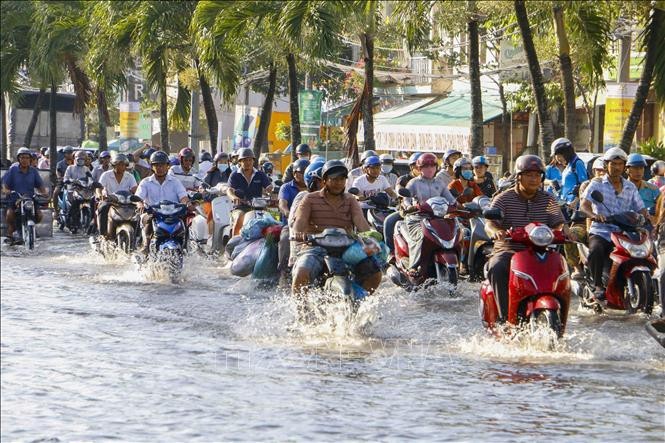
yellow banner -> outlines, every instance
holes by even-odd
[[[120,138],[137,138],[139,130],[139,102],[122,102],[120,105],[119,119],[120,133]]]
[[[625,125],[632,109],[637,85],[633,84],[622,83],[620,84],[607,84],[607,95],[605,107],[605,113],[603,142],[604,150],[616,146],[620,143]]]

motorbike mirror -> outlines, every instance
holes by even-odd
[[[406,198],[410,198],[412,196],[410,190],[404,187],[401,187],[398,192],[399,196]]]
[[[575,223],[580,223],[587,219],[587,215],[581,211],[574,211],[573,216],[572,214],[571,221],[573,221]]]
[[[604,199],[603,195],[600,191],[596,190],[594,190],[591,194],[591,196],[595,201],[599,203],[603,203]]]
[[[488,220],[499,220],[503,219],[503,213],[501,209],[497,208],[490,208],[492,209],[487,209],[483,211],[483,217]]]
[[[138,202],[142,202],[142,200],[139,196],[135,195],[131,195],[129,198],[131,202],[138,203]]]
[[[353,195],[358,196],[360,193],[359,189],[356,187],[352,187],[347,191]]]

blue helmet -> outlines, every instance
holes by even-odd
[[[317,161],[311,163],[306,169],[304,175],[304,180],[307,187],[309,190],[314,180],[316,178],[322,179],[322,175],[321,171],[325,163],[326,162],[321,160]]]
[[[648,166],[646,161],[642,155],[637,153],[633,153],[628,156],[628,160],[627,161],[626,166],[640,166],[644,167]]]
[[[414,166],[416,163],[421,154],[422,153],[416,152],[418,153],[413,153],[409,158],[408,162],[409,166]]]
[[[100,160],[102,158],[111,158],[111,155],[109,151],[102,151],[99,156]]]
[[[310,163],[309,160],[305,159],[300,159],[293,162],[293,173],[297,172],[301,172],[304,174],[306,170]]]
[[[445,153],[443,157],[443,160],[444,164],[447,163],[450,156],[455,155],[462,155],[462,152],[456,149],[448,149]]]
[[[375,155],[373,155],[368,157],[364,160],[363,165],[365,167],[379,166],[381,165],[381,161],[379,157]]]
[[[272,174],[273,170],[274,172],[274,166],[272,162],[266,161],[261,167],[264,173],[267,174]]]
[[[483,165],[488,166],[488,162],[486,158],[484,156],[480,155],[481,156],[477,156],[472,159],[472,164],[475,168],[475,166]]]
[[[172,154],[168,157],[169,159],[169,164],[172,166],[180,165],[180,161],[178,157],[174,154]]]

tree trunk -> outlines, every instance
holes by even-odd
[[[469,44],[469,68],[471,92],[471,132],[470,130],[471,154],[473,157],[482,155],[484,150],[483,117],[482,101],[480,79],[479,37],[478,22],[474,16],[475,12],[475,1],[469,1],[468,4],[469,13],[471,17],[468,22]]]
[[[197,71],[204,110],[206,118],[211,145],[211,151],[214,152],[217,144],[217,138],[218,122],[211,90],[210,86],[204,74],[201,72],[200,67],[199,60],[195,58],[195,64]]]
[[[8,125],[6,107],[5,94],[0,92],[0,102],[1,110],[0,110],[2,121],[2,150],[1,154],[3,158],[8,159],[11,157],[9,151],[9,147],[7,137],[7,131]]]
[[[502,124],[502,139],[503,143],[502,156],[502,173],[511,169],[510,160],[512,152],[512,148],[510,138],[511,126],[512,124],[511,117],[508,111],[508,107],[503,84],[499,82],[498,88],[499,92],[499,95],[502,107],[502,114],[501,118]],[[498,180],[499,177],[495,178]]]
[[[170,151],[169,143],[168,124],[168,108],[167,101],[166,86],[165,81],[162,88],[160,88],[160,135],[161,149],[165,152],[169,153]]]
[[[276,83],[277,69],[273,63],[270,63],[269,74],[269,86],[262,109],[258,128],[254,146],[254,154],[257,159],[259,158],[261,153],[268,151],[268,130],[271,118],[273,104],[276,87]]]
[[[524,48],[528,63],[533,92],[536,100],[540,132],[541,141],[543,149],[547,149],[554,139],[552,120],[550,116],[548,103],[546,97],[543,78],[536,51],[533,40],[524,0],[515,0],[515,8],[517,21],[521,32]]]
[[[57,111],[56,107],[57,87],[55,81],[51,81],[51,85],[49,111],[49,126],[50,146],[49,150],[50,176],[52,188],[56,186],[57,178],[56,170],[57,162]]]
[[[374,37],[366,32],[360,35],[362,45],[364,64],[364,70],[365,98],[362,105],[362,109],[364,145],[364,150],[375,150],[375,145],[373,121],[373,71]]]
[[[24,147],[30,148],[32,139],[36,125],[42,110],[42,105],[43,99],[45,95],[45,88],[41,87],[37,96],[33,110],[32,116],[25,134],[24,143]]]
[[[105,93],[101,88],[97,87],[96,94],[97,107],[98,119],[98,141],[100,150],[108,150],[107,133],[107,127],[110,123],[110,118],[108,112]]]
[[[590,103],[589,104],[588,92],[582,85],[579,78],[575,78],[575,82],[582,98],[583,102],[584,109],[587,116],[589,128],[589,135],[588,142],[587,146],[588,152],[594,152],[593,146],[594,130],[594,114],[595,106],[592,107]]]
[[[625,151],[629,153],[635,136],[636,130],[646,103],[647,96],[651,85],[658,47],[664,43],[659,40],[659,31],[665,24],[665,10],[655,8],[651,10],[653,15],[649,24],[647,25],[650,29],[649,38],[646,44],[646,53],[644,61],[643,68],[632,109],[625,126],[620,145],[619,146]]]
[[[357,140],[357,136],[359,120],[362,113],[363,103],[366,99],[367,91],[367,85],[365,85],[355,104],[351,111],[346,123],[346,135],[344,148],[346,152],[346,155],[350,162],[350,165],[353,169],[359,165],[359,160]]]
[[[298,98],[299,88],[297,76],[295,56],[291,53],[287,54],[288,74],[288,82],[290,107],[291,133],[291,145],[292,161],[296,160],[295,148],[301,143],[301,133],[299,115],[299,105]]]
[[[559,3],[555,3],[552,8],[553,12],[555,28],[558,44],[562,86],[564,97],[564,129],[565,137],[572,141],[575,139],[575,97],[573,73],[572,63],[570,55],[570,48],[564,22],[564,16],[563,5]]]

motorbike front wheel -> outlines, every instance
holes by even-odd
[[[447,282],[451,287],[448,294],[453,295],[458,283],[458,271],[456,267],[449,267],[444,264],[439,263],[435,263],[437,278],[437,283],[442,283]]]
[[[129,228],[119,228],[116,233],[116,246],[122,251],[127,254],[131,253],[134,249],[134,240],[133,229]]]
[[[530,322],[532,332],[538,329],[547,328],[556,334],[556,337],[562,337],[562,324],[557,311],[546,309],[542,309],[532,312]]]
[[[35,225],[31,224],[28,224],[27,229],[27,238],[25,238],[26,243],[27,241],[28,248],[29,250],[33,250],[35,245]]]
[[[632,274],[628,280],[625,295],[624,305],[628,313],[633,313],[640,309],[647,314],[651,314],[653,308],[654,298],[654,292],[652,286],[651,287],[652,282],[650,273],[643,271],[637,271]]]

